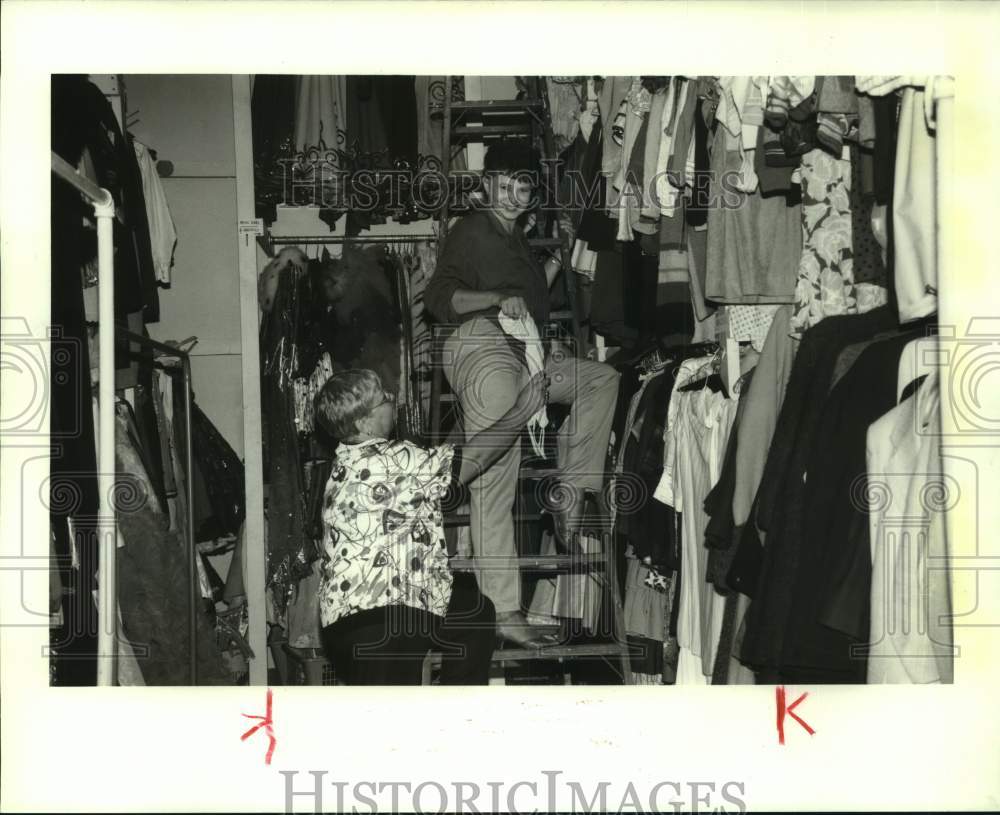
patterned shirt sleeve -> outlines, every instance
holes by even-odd
[[[446,493],[453,478],[453,460],[455,453],[455,447],[449,443],[427,448],[414,446],[416,467],[414,475],[421,483],[426,495],[430,498],[440,499]]]

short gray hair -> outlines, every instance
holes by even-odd
[[[384,396],[383,385],[378,375],[370,369],[349,369],[336,372],[329,378],[315,399],[314,406],[316,419],[325,430],[338,440],[350,438],[358,433],[357,421],[369,413]]]

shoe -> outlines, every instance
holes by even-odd
[[[530,625],[523,612],[518,611],[501,615],[497,615],[496,632],[498,639],[515,646],[525,648],[539,648],[548,643],[547,634],[541,633]]]

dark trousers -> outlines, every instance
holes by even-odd
[[[324,645],[337,677],[349,685],[421,685],[423,660],[429,651],[440,651],[442,655],[440,683],[448,685],[488,685],[490,664],[495,643],[495,610],[491,600],[480,593],[475,577],[467,573],[454,574],[452,597],[445,617],[403,605],[390,606],[363,611],[338,620],[323,629]]]

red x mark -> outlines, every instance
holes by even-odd
[[[241,736],[243,742],[263,726],[269,739],[269,746],[265,756],[265,764],[270,765],[276,744],[276,739],[273,732],[272,703],[272,690],[268,688],[266,696],[266,712],[265,716],[242,714],[245,718],[260,719],[261,721]]]
[[[791,704],[786,707],[785,700],[785,690],[783,686],[778,686],[775,688],[776,694],[777,716],[777,725],[779,744],[784,745],[784,719],[786,714],[791,717],[796,721],[811,735],[815,734],[814,729],[794,712],[794,708],[807,698],[808,693],[804,693]]]

